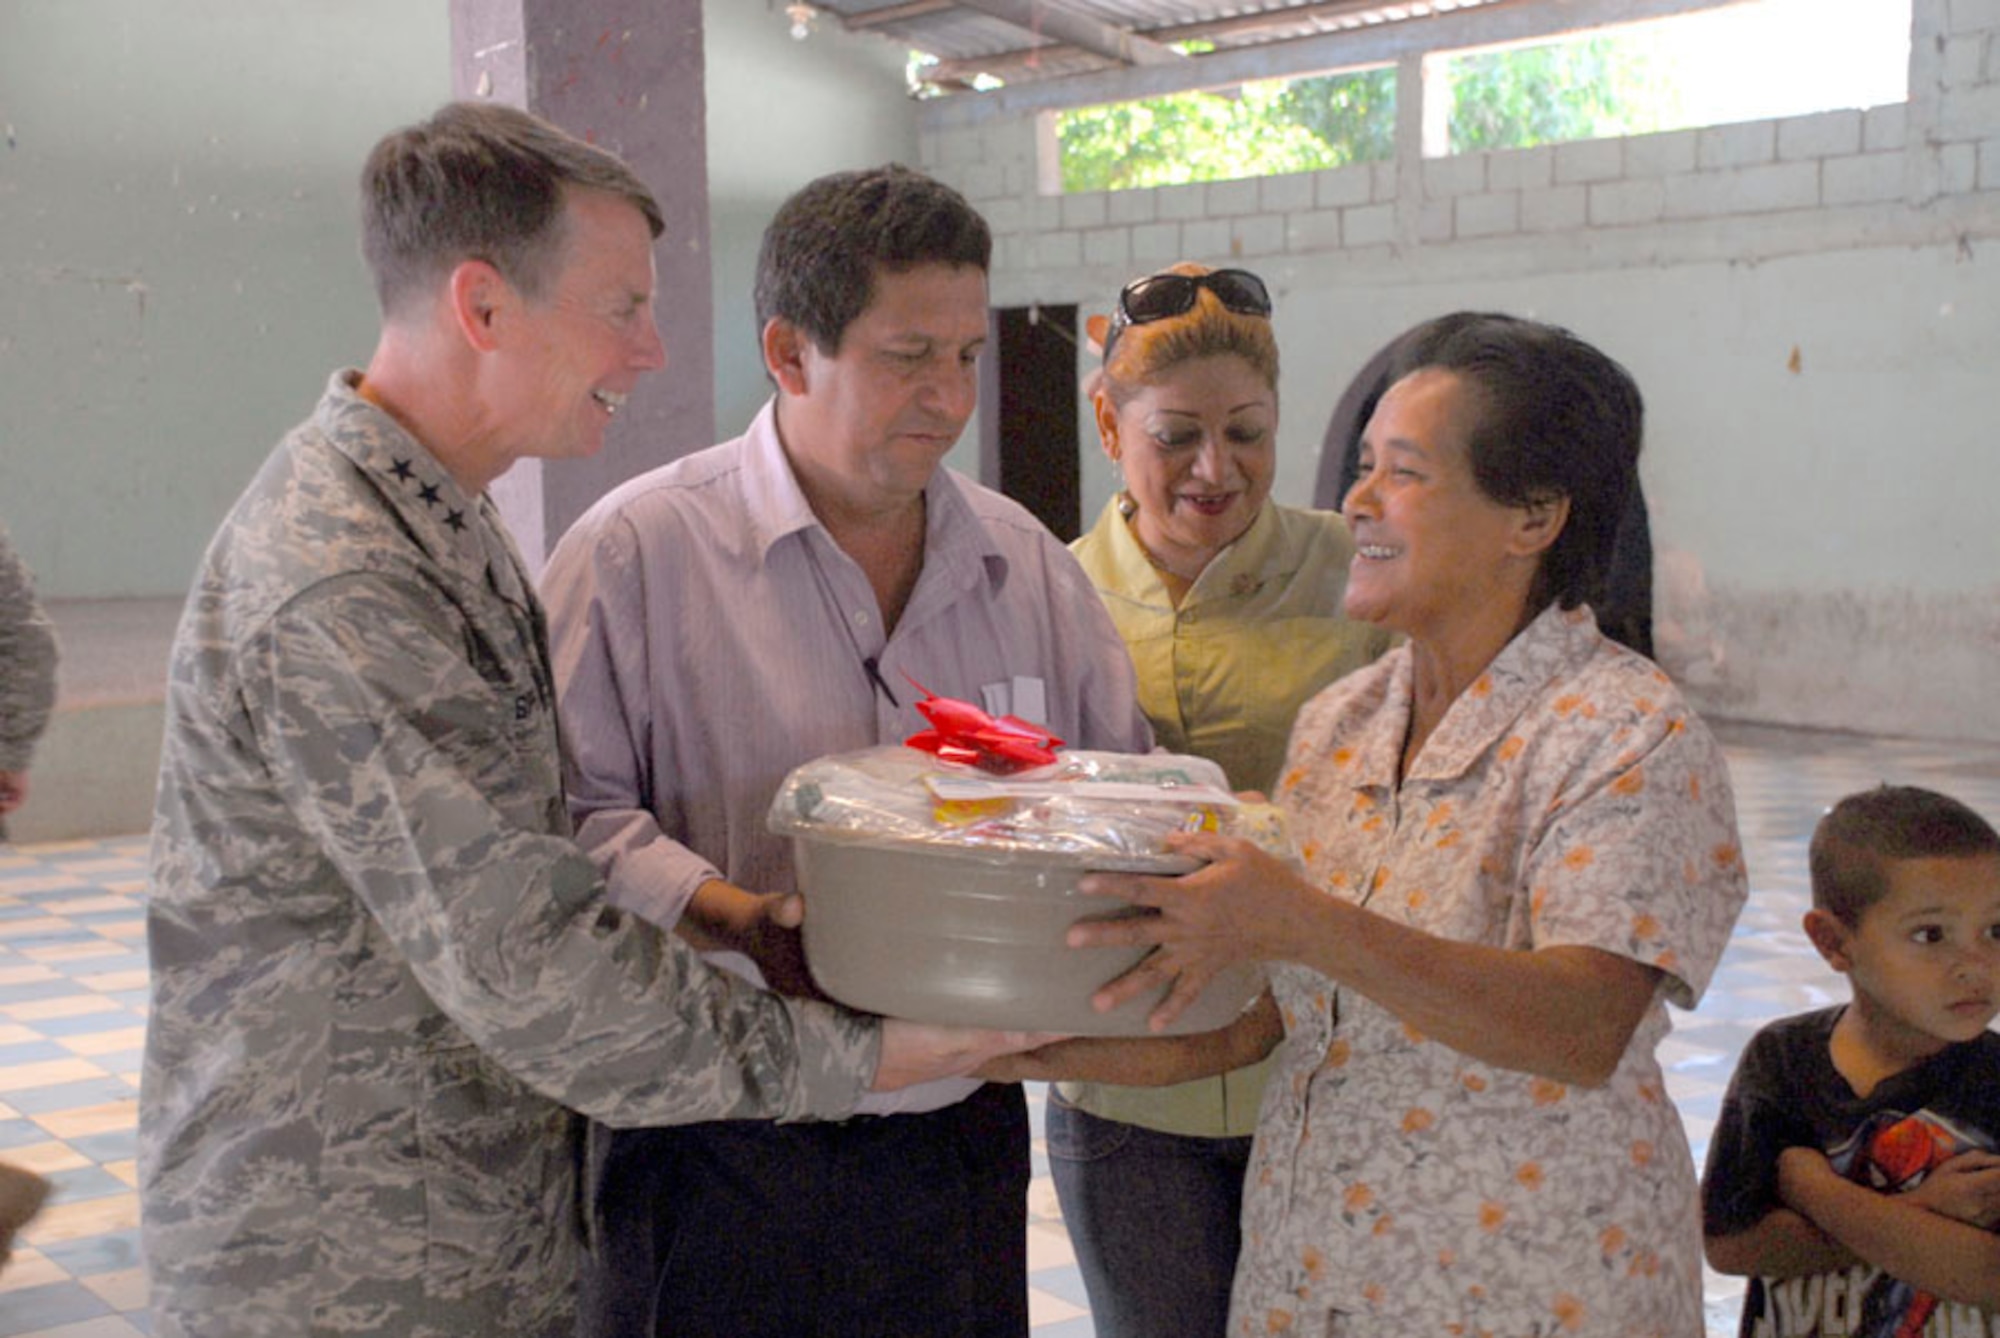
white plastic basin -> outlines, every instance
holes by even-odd
[[[931,1023],[1100,1036],[1147,1036],[1146,1018],[1162,995],[1136,999],[1107,1014],[1091,1009],[1090,995],[1140,961],[1146,948],[1076,949],[1063,941],[1075,921],[1121,913],[1122,901],[1081,895],[1075,884],[1089,870],[1077,857],[1021,850],[996,855],[938,846],[889,847],[795,835],[796,877],[807,902],[803,936],[808,965],[822,990],[851,1009]],[[1246,965],[1221,974],[1166,1034],[1200,1033],[1228,1025],[1263,987],[1262,970]],[[1187,861],[1164,857],[1138,871],[1173,873],[1192,867]]]

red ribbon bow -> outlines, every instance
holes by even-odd
[[[905,673],[906,679],[925,696],[914,705],[933,727],[907,737],[905,745],[937,755],[942,760],[976,766],[990,772],[1004,774],[1051,764],[1065,742],[1045,729],[1010,714],[996,718],[976,706],[960,700],[938,696]]]

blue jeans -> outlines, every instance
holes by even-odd
[[[1249,1136],[1215,1138],[1167,1134],[1095,1116],[1068,1104],[1052,1086],[1045,1112],[1047,1149],[1057,1193],[1087,1291],[1097,1338],[1218,1338],[1225,1333],[1230,1292],[1240,1245],[1239,1219],[1243,1184],[1252,1141]]]

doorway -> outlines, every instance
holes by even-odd
[[[981,362],[981,479],[1029,509],[1065,544],[1078,536],[1081,522],[1078,416],[1076,305],[1038,305],[995,309],[990,326],[993,355]]]

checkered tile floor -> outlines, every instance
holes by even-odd
[[[56,1196],[28,1229],[0,1280],[0,1338],[124,1338],[149,1331],[137,1238],[133,1129],[147,993],[143,944],[144,838],[134,837],[88,843],[0,849],[0,1158],[35,1169],[57,1182]],[[1951,793],[2000,822],[2000,745],[1934,743],[1724,726],[1753,894],[1713,985],[1697,1013],[1678,1014],[1662,1060],[1698,1159],[1702,1154],[1733,1064],[1745,1041],[1763,1021],[1846,997],[1798,931],[1808,901],[1804,847],[1820,811],[1843,794],[1884,781],[1925,785]],[[1037,1338],[1092,1338],[1088,1308],[1038,1138],[1030,1206],[1031,1321]],[[1710,1334],[1733,1336],[1740,1288],[1737,1279],[1709,1279]],[[1043,1093],[1030,1088],[1031,1117],[1040,1130]]]
[[[118,1338],[148,1332],[138,1240],[134,1127],[148,993],[144,937],[145,839],[134,837],[100,842],[0,849],[0,1158],[44,1174],[56,1184],[53,1197],[16,1243],[15,1257],[0,1274],[0,1338],[32,1333],[40,1338]]]

